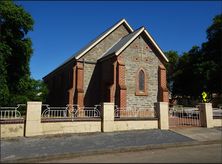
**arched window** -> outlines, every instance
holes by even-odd
[[[144,68],[140,68],[137,72],[136,83],[136,90],[135,95],[138,96],[148,96],[147,87],[148,89],[147,84],[148,81],[146,73]]]
[[[139,76],[139,91],[144,91],[144,72],[141,70],[140,69]]]

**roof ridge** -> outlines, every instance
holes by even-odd
[[[144,26],[143,26],[139,28],[133,31],[133,32],[128,34],[121,38],[124,38],[133,33],[135,33],[142,29]]]
[[[99,58],[98,59],[98,60],[107,58],[110,55],[114,53],[115,55],[119,55],[118,54],[126,44],[138,35],[140,35],[137,33],[140,33],[141,29],[143,32],[144,28],[142,27],[139,28],[133,32],[121,38],[113,45]]]
[[[98,60],[104,56],[102,55],[104,55],[117,44],[121,39],[125,37],[126,36],[122,37],[116,42],[108,49],[106,49],[108,50],[104,52],[97,60]]]
[[[98,59],[100,60],[102,59],[103,60],[107,58],[108,58],[108,56],[114,53],[114,54],[118,56],[125,48],[128,45],[139,35],[144,32],[147,37],[157,50],[167,62],[169,61],[159,46],[152,37],[146,29],[145,26],[142,26],[133,32],[125,36],[114,45],[101,57]]]
[[[75,58],[78,59],[88,51],[94,46],[97,44],[104,38],[118,27],[122,24],[125,23],[129,31],[130,30],[131,32],[135,32],[134,31],[130,25],[128,23],[124,17],[123,19],[122,19],[110,27],[102,33],[92,40],[86,45],[70,57],[61,64],[48,74],[45,77],[47,76],[61,67],[72,60],[73,59]]]
[[[89,44],[94,41],[96,42],[93,44],[98,44],[96,43],[100,41],[99,40],[104,38],[105,37],[110,33],[113,31],[123,23],[127,24],[128,28],[133,32],[134,30],[132,28],[125,19],[125,18],[122,19],[106,30],[90,42],[80,50],[80,51],[86,47],[90,48],[89,47],[92,47],[90,46],[88,47]],[[81,53],[77,56],[75,56],[77,60],[81,54],[85,52],[84,50],[82,53]],[[77,54],[79,52],[78,50]]]

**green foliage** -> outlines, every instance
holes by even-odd
[[[222,44],[221,40],[222,32],[221,34],[222,28],[222,14],[218,15],[217,14],[213,20],[213,25],[212,25],[206,30],[207,36],[208,41],[202,44],[203,56],[206,62],[202,62],[203,68],[205,68],[205,72],[206,84],[204,84],[208,86],[207,91],[209,93],[220,93],[220,95],[222,90],[221,86],[221,82],[222,56]]]
[[[179,52],[170,50],[169,52],[164,52],[164,53],[169,60],[169,62],[165,62],[163,63],[167,70],[167,87],[172,93],[172,86],[173,82],[174,74],[176,70],[178,61],[179,58],[178,53]]]
[[[19,103],[23,103],[29,101],[40,101],[45,102],[49,91],[47,88],[47,87],[42,80],[35,80],[31,78],[29,78],[28,81],[29,86],[27,88],[24,92],[25,93],[19,94],[14,94],[10,100],[10,104],[11,104],[15,105]]]
[[[40,100],[40,97],[44,99],[47,92],[44,85],[42,81],[36,81],[30,78],[30,74],[31,75],[29,66],[31,57],[33,53],[32,42],[30,38],[26,36],[29,31],[33,31],[34,20],[32,19],[30,14],[21,7],[11,1],[0,1],[1,11],[0,15],[1,19],[1,64],[1,76],[0,80],[1,106],[14,106],[18,103],[26,103],[26,101],[35,100]],[[39,87],[43,87],[44,92],[42,96],[36,97],[34,91],[37,92],[39,89],[35,90],[35,82]]]
[[[176,96],[181,96],[184,98],[188,98],[188,97],[192,99],[198,98],[199,94],[203,92],[203,83],[202,77],[200,73],[201,72],[197,66],[194,64],[198,63],[199,57],[197,52],[199,51],[199,47],[195,46],[193,46],[193,47],[188,53],[184,52],[182,56],[179,57],[177,70],[176,70],[174,78],[173,89],[173,95]]]
[[[221,24],[222,14],[220,15],[216,15],[213,20],[213,24],[206,30],[207,36],[208,41],[202,44],[201,47],[193,46],[191,50],[188,53],[184,52],[182,56],[179,57],[176,69],[174,69],[173,75],[166,75],[172,77],[173,77],[172,91],[173,97],[180,96],[184,98],[189,98],[193,99],[200,98],[203,91],[207,92],[208,98],[212,98],[211,95],[216,92],[219,96],[221,93],[221,64],[222,66],[221,57],[222,59],[221,52],[221,31],[222,29]],[[173,63],[173,68],[175,68],[174,61]],[[171,70],[171,68],[168,69]]]

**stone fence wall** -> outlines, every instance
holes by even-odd
[[[77,119],[73,121],[64,121],[60,120],[55,122],[43,120],[41,117],[41,112],[42,102],[27,102],[26,118],[24,122],[14,123],[9,123],[11,124],[1,122],[1,137],[34,136],[50,134],[74,133],[91,132],[107,132],[129,130],[156,129],[169,130],[168,106],[168,102],[161,102],[155,103],[155,110],[157,114],[157,118],[121,118],[114,118],[114,103],[108,103],[104,102],[99,105],[101,105],[100,114],[101,118]],[[215,126],[222,126],[222,119],[213,119],[212,112],[212,105],[209,103],[200,103],[200,110],[202,123],[201,123],[204,127],[211,128]]]

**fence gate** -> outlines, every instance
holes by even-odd
[[[182,105],[178,105],[178,106],[171,107],[169,113],[169,127],[186,126],[201,126],[200,113],[198,106],[195,107],[197,108],[188,109],[184,109]]]

